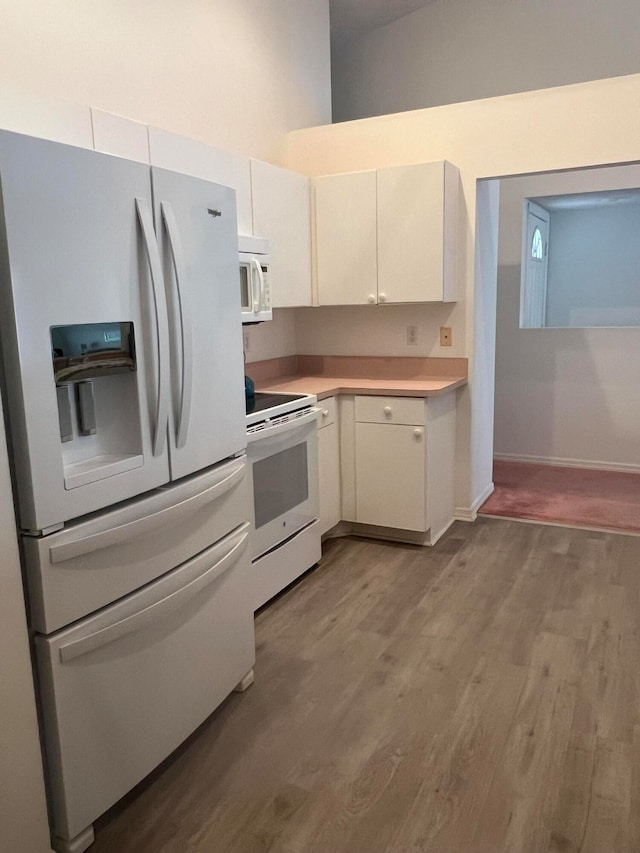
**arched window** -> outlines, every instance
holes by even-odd
[[[540,228],[536,226],[533,233],[531,248],[531,257],[535,260],[543,260],[543,241]]]

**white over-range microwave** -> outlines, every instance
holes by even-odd
[[[253,237],[239,236],[239,261],[242,322],[247,323],[261,322],[272,319],[269,259],[269,243],[267,239]]]

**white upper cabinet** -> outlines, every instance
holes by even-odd
[[[382,169],[377,171],[377,228],[378,302],[400,303],[404,302],[455,301],[455,236],[456,232],[458,171],[449,162],[438,162]]]
[[[439,162],[387,168],[375,171],[326,176],[315,179],[315,231],[317,302],[321,305],[356,304],[386,304],[455,301],[458,171],[449,162]]]
[[[317,301],[318,305],[364,304],[377,302],[376,225],[376,171],[370,171],[318,177],[314,181],[315,209],[315,238]]]
[[[93,149],[93,140],[90,108],[62,100],[38,96],[13,87],[9,84],[4,84],[0,89],[0,128],[18,133],[89,149]]]
[[[244,156],[213,147],[205,143],[157,128],[149,127],[149,145],[151,165],[192,175],[232,188],[236,191],[236,196],[238,223],[238,233],[244,235],[252,235],[253,231],[251,197],[251,180],[249,158]]]
[[[284,307],[307,306],[312,304],[311,263],[310,182],[306,176],[256,160],[251,160],[251,180],[254,236],[269,238],[270,252],[272,304],[274,308]]]
[[[92,108],[91,111],[94,147],[98,151],[149,164],[149,154],[148,129],[146,125],[117,115]]]

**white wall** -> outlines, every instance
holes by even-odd
[[[640,28],[640,4],[633,0],[496,0],[433,0],[426,7],[333,50],[333,100],[334,122],[524,91],[635,73],[639,70],[637,33]]]
[[[281,137],[289,130],[330,121],[329,0],[268,0],[178,0],[119,2],[112,0],[0,0],[0,81],[41,96],[61,98],[116,113],[262,159],[277,161]]]
[[[478,193],[477,179],[488,178],[640,160],[640,74],[589,83],[367,119],[295,132],[289,135],[287,165],[311,176],[446,159],[459,167],[462,187],[462,222],[459,243],[462,299],[450,317],[455,341],[461,334],[470,363],[470,383],[458,402],[457,453],[469,453],[469,462],[458,475],[456,505],[470,511],[490,486],[490,474],[493,451],[493,409],[489,400],[493,381],[493,341],[491,331],[495,318],[495,296],[489,280],[497,274],[494,233],[498,205],[495,191]],[[482,232],[483,240],[476,245],[476,234]]]
[[[249,344],[248,349],[245,342],[245,360],[246,364],[259,361],[293,355],[301,351],[297,349],[295,309],[273,309],[273,320],[252,326],[244,326],[245,339]]]
[[[640,386],[637,366],[640,362],[640,328],[544,329],[519,329],[519,305],[522,204],[525,197],[632,187],[640,184],[640,166],[631,166],[552,175],[523,177],[501,182],[496,358],[495,451],[498,456],[544,461],[556,461],[625,469],[640,468]]]
[[[600,205],[574,209],[559,209],[551,211],[546,318],[546,326],[595,326],[640,325],[640,201],[636,200],[613,205]]]

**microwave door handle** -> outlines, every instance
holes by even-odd
[[[157,365],[156,414],[152,445],[153,456],[161,456],[164,451],[164,442],[167,430],[169,398],[168,382],[169,370],[169,340],[167,306],[165,297],[161,262],[150,209],[146,199],[135,198],[138,219],[140,224],[150,272],[156,327]]]
[[[193,382],[193,360],[192,333],[190,317],[187,305],[185,265],[183,251],[177,221],[172,206],[166,202],[161,202],[162,217],[168,237],[174,273],[179,310],[181,331],[181,377],[180,408],[176,430],[176,447],[181,449],[185,445],[189,428],[191,409]]]
[[[264,295],[264,280],[261,266],[256,258],[251,258],[251,266],[255,269],[258,286],[258,297],[256,298],[254,289],[254,312],[259,312],[263,303]],[[254,280],[252,276],[252,281]]]

